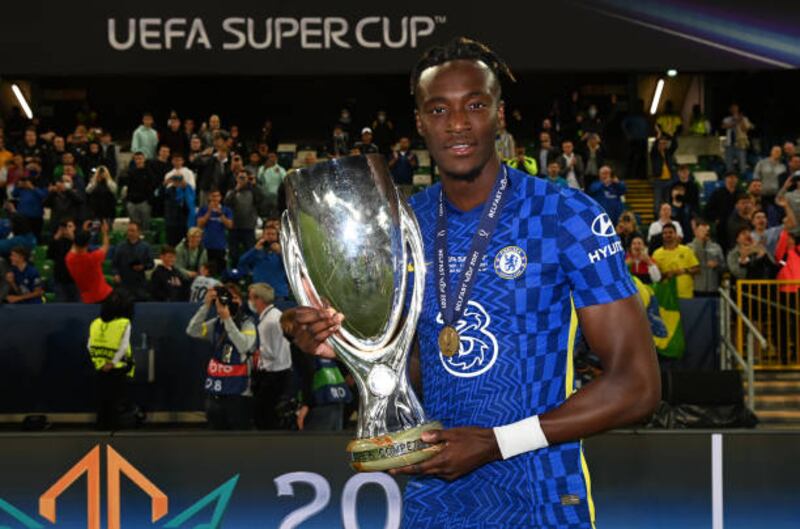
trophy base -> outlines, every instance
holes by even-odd
[[[443,425],[435,420],[404,431],[392,432],[376,437],[364,439],[353,439],[346,448],[350,455],[350,465],[355,470],[361,472],[383,471],[419,463],[428,459],[440,451],[442,446],[426,443],[421,440],[421,435],[424,431],[443,429]]]

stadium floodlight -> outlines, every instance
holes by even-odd
[[[664,86],[665,82],[663,78],[659,78],[656,87],[652,102],[650,108],[650,114],[655,115],[657,111]]]
[[[666,75],[671,78],[672,78],[676,77],[678,73],[677,69],[671,68],[673,69],[669,69],[666,71]]]
[[[23,110],[25,114],[29,120],[33,118],[33,113],[31,108],[24,96],[22,92],[17,84],[12,84],[12,90],[16,98]]]

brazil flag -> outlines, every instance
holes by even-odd
[[[659,312],[667,331],[666,338],[654,337],[657,352],[663,356],[671,358],[682,358],[685,351],[685,341],[684,334],[680,319],[677,290],[676,277],[653,284],[652,286],[659,304]]]

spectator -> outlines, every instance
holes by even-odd
[[[191,140],[192,138],[196,136],[199,138],[195,132],[195,120],[190,118],[185,118],[183,124],[183,131],[186,138],[187,142]]]
[[[410,140],[408,136],[401,136],[398,143],[396,150],[392,151],[390,159],[388,164],[392,174],[395,184],[409,186],[413,185],[413,177],[415,172],[419,165],[418,160],[414,152],[410,150]]]
[[[761,210],[753,211],[751,218],[751,224],[753,228],[751,235],[755,243],[760,243],[764,245],[770,253],[774,253],[775,247],[781,231],[783,230],[783,226],[778,226],[773,228],[769,228],[768,223],[767,216],[765,212]]]
[[[783,145],[782,150],[782,161],[784,165],[788,165],[792,157],[796,155],[796,146],[794,142],[790,141],[786,141]]]
[[[172,171],[169,178],[164,187],[164,201],[166,238],[169,245],[177,245],[182,239],[188,228],[196,225],[195,193],[193,188],[184,180],[183,173]],[[181,154],[176,156],[180,158]]]
[[[73,170],[72,176],[74,179],[76,175],[84,185],[86,181],[86,175],[81,167],[76,163],[76,159],[74,153],[66,150],[61,156],[61,163],[55,166],[52,176],[54,180],[58,180],[67,172],[67,168],[72,168]],[[84,186],[79,185],[75,187],[80,189]]]
[[[187,166],[197,175],[204,166],[202,164],[204,157],[212,154],[212,149],[206,149],[204,152],[202,141],[199,136],[195,135],[190,138],[187,161]]]
[[[280,301],[289,297],[288,283],[281,254],[282,252],[279,240],[279,232],[274,226],[265,226],[261,237],[254,247],[246,252],[238,262],[238,267],[247,274],[251,274],[253,283],[268,283],[274,286],[274,295]]]
[[[630,244],[630,248],[627,252],[625,261],[632,275],[640,279],[643,283],[648,284],[654,283],[661,280],[661,273],[655,262],[649,255],[647,247],[642,236],[638,233],[632,236]]]
[[[725,238],[725,244],[722,245],[726,250],[730,249],[735,243],[737,235],[742,228],[752,229],[750,222],[753,211],[753,205],[751,197],[745,193],[739,193],[736,198],[735,206],[726,223]]]
[[[762,192],[762,182],[758,180],[753,180],[748,183],[746,193],[750,196],[753,211],[761,210],[766,211],[764,199]]]
[[[730,250],[727,256],[728,269],[735,279],[774,279],[777,271],[776,265],[773,257],[762,244],[753,242],[749,227],[742,226],[735,235],[736,246]]]
[[[350,142],[349,135],[344,130],[341,125],[336,124],[333,128],[330,145],[328,151],[333,158],[348,155],[350,148]]]
[[[233,267],[238,263],[240,256],[255,244],[255,230],[259,217],[259,213],[263,211],[264,203],[260,189],[255,186],[255,179],[253,175],[247,173],[242,169],[237,175],[235,188],[228,192],[223,203],[233,211],[233,225],[230,232],[229,245],[231,263]]]
[[[680,243],[675,225],[666,223],[663,227],[663,246],[654,252],[653,257],[664,279],[676,278],[677,294],[679,298],[689,299],[693,297],[693,277],[699,274],[700,268],[698,259],[690,248]]]
[[[673,187],[680,184],[684,187],[684,202],[690,207],[692,212],[700,212],[700,188],[693,175],[692,175],[688,166],[682,163],[677,170],[677,175],[666,189],[666,193],[662,196],[662,201],[669,202],[671,201]]]
[[[603,118],[600,117],[597,106],[594,104],[590,104],[583,119],[579,133],[582,133],[583,138],[586,142],[591,135],[597,135],[599,141],[599,137],[603,132],[605,125]],[[603,164],[602,162],[598,164],[598,168]],[[588,161],[584,156],[584,160]]]
[[[231,168],[231,161],[224,135],[220,134],[214,140],[214,150],[212,154],[203,156],[195,160],[198,165],[197,171],[197,177],[198,203],[204,205],[208,202],[208,195],[212,189],[217,189],[224,193],[233,186],[234,174]]]
[[[651,170],[651,174],[653,178],[664,180],[671,180],[675,174],[676,162],[674,156],[674,151],[670,144],[670,140],[666,138],[662,137],[656,140],[653,145],[650,152]]]
[[[209,262],[213,262],[218,272],[221,272],[227,268],[226,264],[227,236],[226,232],[234,227],[233,212],[230,208],[221,204],[221,192],[215,189],[208,194],[208,205],[201,208],[197,215],[197,226],[204,230],[203,237],[203,245],[207,252]]]
[[[629,211],[621,213],[616,229],[616,231],[622,243],[625,250],[628,251],[633,238],[636,236],[643,237],[639,231],[636,219],[633,213]]]
[[[172,166],[169,147],[165,145],[158,146],[156,159],[148,160],[147,164],[150,168],[153,174],[154,182],[154,191],[150,201],[152,208],[152,215],[155,217],[164,217],[164,202],[163,183],[166,180],[165,175],[172,170]]]
[[[559,143],[560,138],[557,129],[553,124],[553,120],[549,118],[544,118],[542,121],[541,128],[539,129],[539,133],[547,133],[549,137],[552,144],[555,145]],[[541,141],[541,135],[540,138]]]
[[[155,158],[156,154],[156,150],[158,143],[158,134],[153,128],[153,115],[149,112],[145,112],[142,117],[142,123],[134,132],[132,136],[131,151],[135,153],[141,151],[147,160],[151,160]]]
[[[16,247],[23,247],[31,251],[36,247],[37,241],[36,237],[31,231],[29,224],[26,218],[16,213],[12,212],[10,222],[11,233],[9,237],[0,240],[0,257],[9,257],[12,249]]]
[[[278,204],[278,191],[286,175],[286,170],[278,164],[278,158],[277,154],[273,152],[269,152],[263,166],[259,168],[256,181],[261,189],[264,196],[265,206],[271,214],[277,210]]]
[[[721,246],[710,239],[710,223],[699,218],[694,229],[694,239],[687,246],[693,251],[699,262],[700,270],[694,281],[694,297],[713,297],[718,295],[721,274],[725,271],[725,258]]]
[[[587,186],[591,187],[591,184],[598,179],[601,169],[605,164],[605,151],[601,144],[601,139],[598,133],[589,133],[582,151],[581,156],[585,163],[584,180]]]
[[[204,302],[188,324],[187,334],[195,338],[209,340],[213,347],[212,356],[206,370],[207,374],[204,385],[207,393],[206,414],[211,428],[218,430],[247,430],[252,427],[253,407],[248,364],[256,346],[257,338],[256,326],[249,314],[242,306],[242,298],[235,284],[226,284],[223,288],[228,299],[220,299],[216,289],[208,290]],[[216,306],[217,316],[207,319],[212,303]]]
[[[217,138],[221,138],[226,142],[229,135],[221,126],[221,120],[219,116],[213,113],[209,118],[208,122],[201,124],[200,136],[205,147],[209,147],[214,146],[215,150],[217,147]]]
[[[0,168],[5,166],[13,157],[15,155],[11,151],[6,148],[5,138],[0,134]]]
[[[171,159],[172,169],[165,174],[163,183],[168,184],[174,175],[180,175],[183,181],[194,190],[196,190],[196,174],[189,168],[185,166],[185,159],[183,153],[179,151],[177,152],[173,152]]]
[[[358,150],[360,154],[364,155],[368,154],[379,153],[379,149],[373,142],[373,130],[369,127],[364,127],[361,132],[361,140],[353,145],[354,148]]]
[[[255,409],[255,422],[258,429],[276,429],[280,427],[277,407],[282,398],[289,392],[292,380],[292,363],[289,343],[284,336],[280,323],[281,311],[274,305],[275,293],[270,285],[260,282],[249,286],[248,304],[257,321],[258,347],[254,354],[254,371],[252,375],[252,386]]]
[[[376,113],[376,118],[373,122],[371,127],[373,131],[374,142],[377,146],[380,153],[387,157],[391,156],[391,147],[395,140],[395,128],[394,124],[388,117],[386,111],[380,110]]]
[[[31,231],[37,239],[41,239],[42,234],[44,210],[44,204],[48,194],[48,190],[44,188],[36,187],[29,177],[25,176],[17,181],[13,191],[12,196],[17,202],[16,207],[16,212],[26,218],[30,227]]]
[[[103,157],[103,161],[102,165],[104,165],[108,168],[111,175],[115,177],[118,175],[117,150],[116,146],[112,142],[112,138],[111,133],[107,131],[103,131],[100,136],[100,146]]]
[[[104,220],[111,224],[116,216],[117,192],[117,185],[110,172],[105,166],[100,165],[90,179],[86,189],[88,206],[90,214],[93,219],[97,219]]]
[[[501,160],[507,160],[513,158],[515,154],[516,146],[514,138],[506,128],[504,118],[499,121],[497,134],[495,140],[495,150],[497,151],[498,155]]]
[[[56,302],[67,303],[80,302],[80,295],[76,285],[66,265],[66,258],[75,242],[76,226],[75,221],[68,219],[64,219],[59,225],[47,247],[47,258],[53,261],[53,285]]]
[[[700,104],[695,104],[692,108],[692,112],[689,127],[689,134],[695,136],[707,136],[711,134],[712,130],[711,124],[707,117],[702,111]]]
[[[725,232],[725,225],[734,208],[738,191],[738,175],[734,172],[728,172],[724,178],[724,185],[716,189],[711,195],[706,204],[705,213],[704,217],[710,221],[716,228],[716,232],[720,243],[725,249],[728,243],[724,240]]]
[[[153,301],[168,302],[172,302],[187,301],[189,295],[188,290],[189,285],[187,280],[176,266],[176,251],[171,245],[164,245],[161,250],[160,254],[161,264],[157,265],[153,271],[150,280],[150,296]]]
[[[182,275],[190,279],[195,278],[199,273],[202,266],[208,262],[208,253],[202,244],[203,234],[203,229],[196,227],[190,227],[186,236],[178,245],[176,249],[176,266]]]
[[[682,241],[687,243],[691,241],[693,237],[693,226],[692,222],[696,213],[686,201],[686,189],[682,183],[678,182],[671,186],[671,197],[670,201],[671,211],[671,217],[681,226]]]
[[[6,273],[6,280],[9,286],[7,295],[3,301],[10,304],[41,304],[44,291],[38,270],[29,261],[30,252],[26,247],[18,246],[12,249],[10,255],[10,271]]]
[[[791,213],[789,215],[792,219],[781,232],[775,252],[775,258],[780,267],[776,279],[787,281],[796,281],[800,280],[800,245],[798,245],[797,228],[796,230],[797,222]],[[797,310],[797,301],[792,299],[800,289],[800,285],[796,284],[785,284],[780,287],[781,294],[792,294],[792,296],[782,296],[784,299],[783,304],[787,306],[794,305],[794,309]],[[791,229],[793,225],[796,229]]]
[[[245,166],[245,170],[257,175],[258,172],[263,163],[263,161],[260,155],[257,151],[251,151],[248,155],[248,162]]]
[[[141,239],[141,227],[136,221],[130,221],[127,228],[126,239],[117,245],[112,260],[112,267],[114,275],[114,281],[135,301],[146,301],[148,297],[147,282],[144,271],[152,269],[154,265],[150,247],[146,242]]]
[[[520,145],[520,146],[515,147],[515,154],[513,158],[504,161],[508,166],[518,170],[531,176],[535,176],[538,175],[538,168],[535,159],[526,155],[525,147]]]
[[[187,153],[189,150],[189,138],[184,132],[181,127],[181,120],[177,115],[173,115],[168,121],[168,127],[161,135],[160,139],[162,144],[168,147],[171,153]]]
[[[623,119],[621,124],[624,135],[628,143],[628,158],[626,166],[626,178],[642,179],[646,177],[646,156],[647,142],[649,127],[647,120],[644,115],[644,101],[638,98],[631,112]]]
[[[530,134],[532,129],[527,119],[523,116],[522,112],[519,108],[515,108],[510,113],[506,112],[506,128],[520,143],[525,142],[529,142],[533,139]]]
[[[34,158],[44,162],[47,157],[47,153],[43,144],[42,144],[37,136],[37,132],[35,126],[30,126],[25,129],[22,143],[20,145],[15,151],[23,157],[23,162]]]
[[[87,347],[95,370],[96,390],[97,428],[103,430],[116,430],[122,426],[121,418],[127,407],[127,383],[134,377],[135,365],[130,344],[131,328],[131,320],[133,316],[133,303],[120,292],[113,292],[103,301],[100,311],[100,317],[91,322]]]
[[[100,143],[96,140],[92,140],[88,145],[88,150],[86,155],[83,159],[82,168],[85,175],[93,175],[99,166],[104,166],[106,160],[101,148]]]
[[[90,232],[82,231],[76,234],[74,242],[70,251],[65,258],[65,264],[79,292],[82,302],[88,304],[101,302],[108,297],[112,290],[106,281],[102,266],[109,248],[109,240],[108,233],[109,227],[107,223],[101,223],[102,247],[93,251],[89,251]]]
[[[652,243],[655,238],[662,234],[663,226],[670,225],[674,226],[678,237],[682,239],[683,235],[682,225],[672,219],[672,206],[669,204],[661,204],[659,211],[659,217],[649,226],[647,237],[647,241],[651,248],[653,247]],[[660,247],[660,241],[658,245]]]
[[[539,144],[536,150],[536,157],[538,164],[539,174],[546,177],[550,161],[555,160],[559,153],[553,146],[551,136],[551,134],[547,132],[541,132],[539,135]]]
[[[139,151],[134,154],[133,158],[134,166],[128,169],[127,174],[120,179],[120,184],[127,188],[126,197],[126,206],[129,218],[144,229],[148,230],[152,211],[151,203],[155,188],[160,182],[146,163],[145,154]]]
[[[599,170],[599,180],[594,182],[590,185],[588,194],[591,196],[604,208],[612,222],[616,223],[624,209],[623,198],[628,189],[626,187],[613,172],[611,167],[607,165],[603,165]]]
[[[213,277],[215,274],[214,267],[214,263],[204,263],[199,266],[197,274],[191,284],[190,291],[190,297],[189,301],[193,303],[199,303],[203,302],[208,291],[213,289],[221,284],[218,280]]]
[[[771,148],[769,156],[758,161],[755,167],[753,175],[753,179],[761,182],[762,186],[762,193],[766,201],[772,202],[780,187],[781,183],[779,179],[780,175],[786,172],[786,165],[783,164],[782,157],[782,151],[780,146],[776,145]]]
[[[750,146],[749,132],[755,127],[750,121],[740,110],[739,105],[735,103],[730,106],[730,115],[723,119],[721,127],[725,130],[724,154],[727,171],[732,172],[736,163],[739,173],[744,173],[747,169],[747,153]]]
[[[580,156],[574,152],[574,146],[572,140],[564,140],[562,143],[562,153],[557,158],[560,168],[560,175],[566,180],[569,187],[576,189],[584,189],[583,175],[584,171],[584,163]]]
[[[561,166],[558,160],[554,159],[548,163],[547,170],[547,175],[546,179],[553,184],[566,188],[570,186],[564,178],[560,176]]]
[[[670,140],[673,153],[677,148],[677,136],[681,134],[683,127],[682,118],[675,111],[673,101],[667,100],[664,105],[664,111],[656,119],[655,125],[656,133],[656,137],[661,138],[663,137]]]
[[[791,235],[797,238],[799,235],[796,222],[800,217],[800,173],[794,173],[792,177],[787,179],[776,197],[776,204],[785,210],[786,217],[785,224],[789,221],[794,227]]]

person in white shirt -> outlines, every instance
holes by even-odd
[[[249,287],[248,304],[251,312],[255,314],[257,322],[258,346],[253,359],[252,387],[255,405],[255,420],[257,429],[276,429],[280,426],[278,414],[276,410],[278,404],[290,389],[292,380],[292,366],[290,344],[284,336],[280,323],[282,313],[274,304],[274,289],[266,283],[255,283]]]
[[[647,242],[650,243],[654,237],[661,235],[664,225],[671,224],[676,228],[677,235],[682,239],[684,235],[680,223],[672,219],[672,206],[668,203],[662,203],[659,209],[659,218],[650,224],[647,236]]]
[[[192,303],[199,303],[204,301],[208,291],[212,290],[221,284],[221,282],[214,278],[212,270],[214,263],[211,262],[200,264],[198,268],[198,274],[193,281],[190,288],[190,297],[189,301]]]
[[[166,186],[174,185],[173,177],[180,175],[186,183],[186,184],[196,190],[196,175],[192,170],[184,166],[185,161],[183,153],[174,153],[171,158],[173,169],[165,174],[163,184]]]

